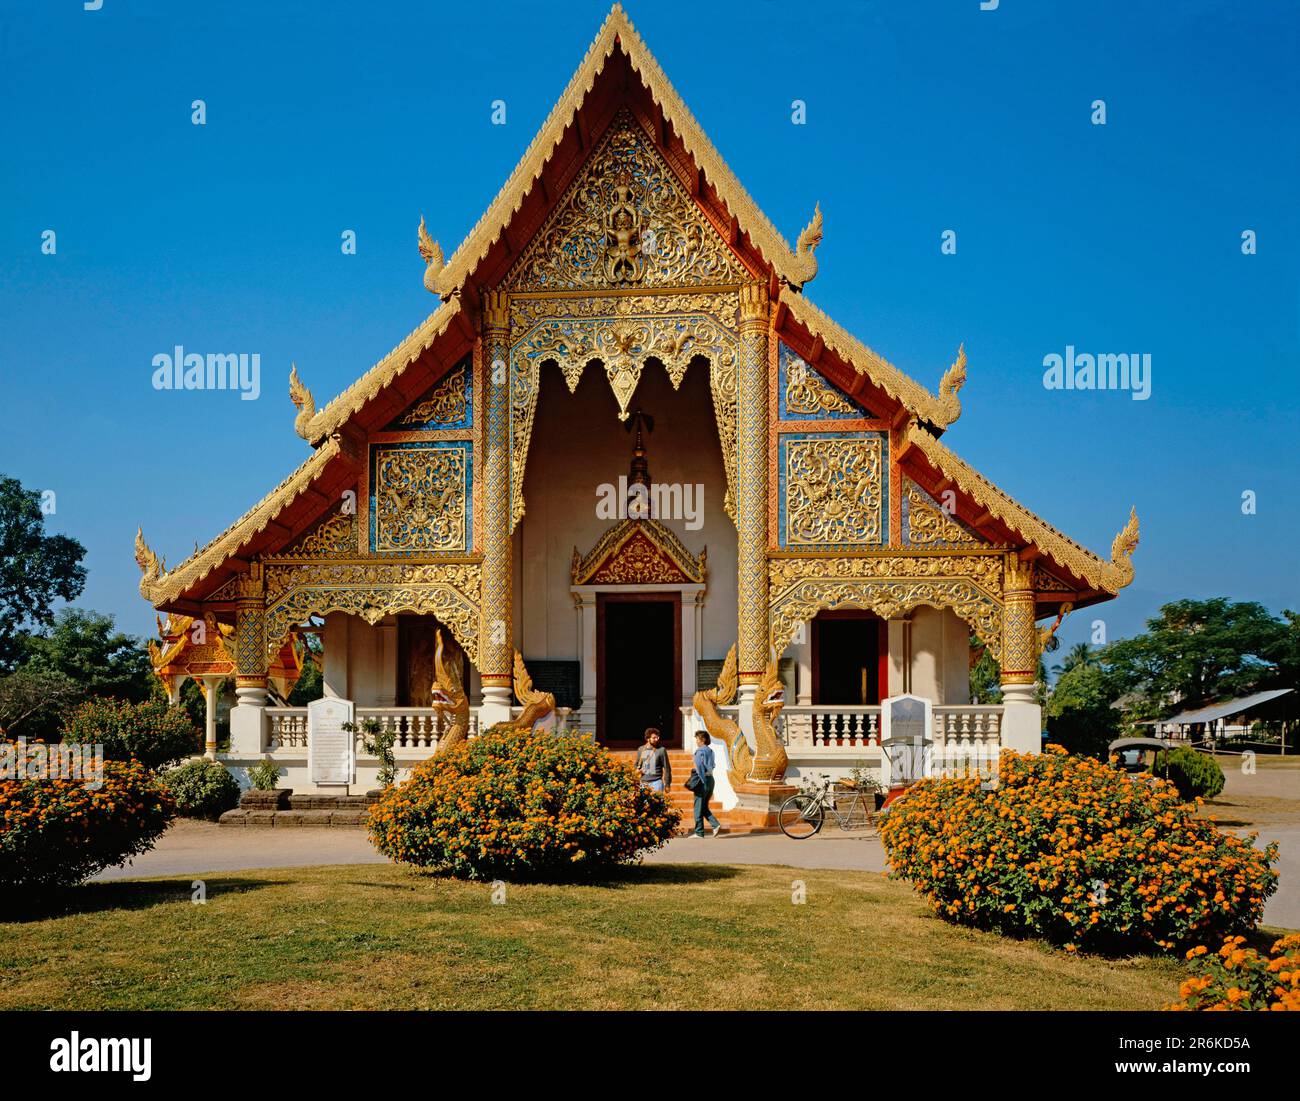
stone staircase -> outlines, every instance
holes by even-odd
[[[681,833],[688,834],[694,831],[694,796],[684,785],[692,769],[692,754],[684,750],[669,749],[668,754],[672,777],[672,785],[667,793],[669,803],[681,813]],[[734,809],[727,811],[722,810],[720,801],[715,798],[710,804],[710,809],[721,824],[723,835],[772,832],[775,827],[769,827],[764,824],[764,816],[757,812]],[[631,763],[635,761],[635,751],[612,751],[613,755],[624,759]]]

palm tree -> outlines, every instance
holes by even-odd
[[[1099,656],[1087,642],[1081,642],[1074,645],[1067,653],[1061,663],[1053,667],[1053,672],[1059,675],[1081,666],[1094,666],[1098,664]]]

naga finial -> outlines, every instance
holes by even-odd
[[[943,374],[939,388],[938,405],[943,421],[943,427],[948,427],[959,418],[962,410],[960,399],[958,395],[967,378],[967,360],[963,342],[959,347],[956,359]]]
[[[426,264],[424,279],[424,287],[431,293],[440,294],[437,281],[443,270],[445,263],[441,246],[430,236],[423,214],[421,217],[417,232],[417,241],[420,255]]]
[[[795,265],[790,278],[791,285],[800,289],[817,275],[818,265],[815,255],[815,251],[823,239],[823,219],[818,202],[811,220],[800,233],[797,240],[795,254]]]
[[[142,574],[138,589],[146,599],[152,599],[151,595],[166,572],[165,562],[148,546],[143,536],[142,527],[138,527],[135,539],[134,556]]]
[[[1135,574],[1131,558],[1139,543],[1140,528],[1135,506],[1131,508],[1129,520],[1112,541],[1111,560],[1103,570],[1103,582],[1113,593],[1131,583]]]
[[[310,442],[311,436],[308,427],[317,412],[314,399],[310,391],[302,381],[297,372],[295,363],[291,363],[291,371],[289,379],[289,395],[298,412],[295,418],[294,427],[298,435]]]

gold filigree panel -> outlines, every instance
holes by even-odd
[[[417,444],[376,445],[372,448],[371,513],[371,549],[376,553],[454,553],[468,550],[468,524],[467,520],[470,450],[467,443]]]
[[[739,342],[733,325],[738,295],[732,292],[582,299],[518,299],[512,302],[512,345],[509,365],[512,502],[512,529],[524,515],[523,481],[540,388],[540,366],[549,360],[558,363],[570,392],[575,391],[586,366],[596,359],[602,362],[624,419],[645,363],[653,359],[662,362],[675,389],[679,386],[693,357],[704,356],[710,364],[710,382],[728,484],[724,507],[734,522],[737,399],[736,372]]]
[[[829,415],[842,414],[860,418],[867,415],[790,349],[781,345],[781,363],[784,386],[784,410],[788,418],[803,417],[810,419],[822,419]]]
[[[928,547],[971,547],[985,545],[942,509],[910,479],[906,483],[906,495],[908,523],[908,543],[913,546]]]
[[[740,282],[750,277],[691,198],[633,116],[625,110],[615,118],[597,148],[511,272],[507,282],[511,290],[678,286]]]
[[[425,426],[458,425],[465,422],[468,405],[468,393],[467,388],[468,362],[461,362],[434,389],[428,398],[411,407],[397,422],[398,426],[405,428]]]
[[[882,543],[882,477],[883,443],[880,437],[842,438],[827,436],[801,438],[790,436],[782,438],[783,528],[782,546],[846,546]]]
[[[770,606],[769,621],[774,651],[779,654],[789,645],[800,625],[812,619],[819,611],[845,607],[867,609],[886,619],[895,618],[923,605],[953,610],[987,646],[997,661],[1001,659],[1003,602],[995,594],[1001,587],[1001,560],[995,556],[880,556],[847,558],[774,559],[769,562]]]
[[[310,616],[341,612],[357,615],[373,625],[390,614],[407,612],[434,615],[450,629],[472,660],[477,665],[480,592],[480,565],[476,562],[422,563],[393,562],[321,562],[266,566],[267,602],[264,630],[268,648],[276,647],[292,626],[305,622]]]
[[[329,515],[314,528],[276,557],[291,558],[322,558],[355,556],[359,550],[358,524],[354,495],[351,510],[347,512],[340,510]]]
[[[670,529],[655,519],[643,520],[628,518],[610,527],[585,556],[579,556],[575,547],[570,579],[573,584],[650,583],[653,574],[655,583],[703,583],[707,577],[706,550],[696,558]]]

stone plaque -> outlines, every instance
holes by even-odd
[[[929,701],[915,695],[903,695],[885,699],[882,703],[881,747],[883,755],[882,772],[886,772],[885,786],[897,786],[914,782],[932,773],[931,705]]]
[[[308,761],[311,780],[315,784],[351,785],[355,781],[355,734],[342,727],[354,722],[355,709],[354,702],[334,697],[323,697],[308,704]]]

